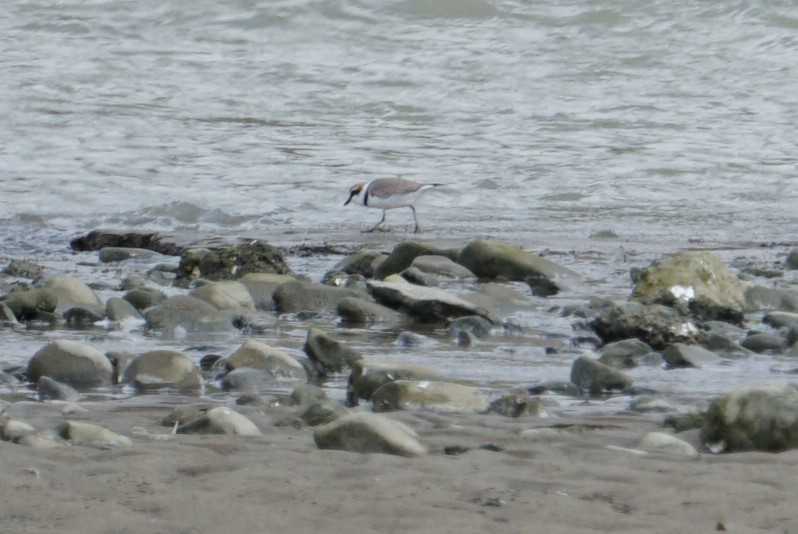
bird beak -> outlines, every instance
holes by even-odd
[[[357,195],[357,193],[353,192],[351,192],[349,197],[348,199],[344,204],[344,206],[348,205],[351,201],[353,197]]]

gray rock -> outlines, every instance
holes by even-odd
[[[666,348],[663,353],[663,357],[668,365],[673,368],[682,367],[693,367],[700,368],[708,364],[716,363],[720,361],[720,357],[714,353],[698,345],[691,345],[680,343],[674,343]]]
[[[249,273],[261,273],[292,274],[291,270],[286,263],[280,250],[266,243],[256,240],[245,240],[238,243],[209,244],[198,248],[188,248],[182,252],[177,274],[177,283],[184,283],[200,278],[214,281],[238,279]]]
[[[136,308],[129,302],[123,298],[113,297],[106,302],[106,314],[110,320],[120,323],[130,320],[139,320],[143,321],[143,318]]]
[[[204,301],[210,304],[220,310],[255,310],[255,303],[248,289],[244,284],[237,281],[222,281],[204,285],[190,292],[189,295]]]
[[[591,395],[598,395],[605,391],[618,390],[623,390],[629,388],[632,384],[632,380],[623,373],[615,369],[597,361],[586,357],[579,357],[574,362],[571,369],[570,381],[574,384],[582,391],[587,392]]]
[[[362,250],[344,258],[335,265],[331,270],[326,273],[322,279],[322,283],[328,285],[339,285],[332,283],[338,273],[343,273],[351,275],[356,274],[360,275],[367,279],[374,277],[375,269],[377,265],[387,257],[387,254],[379,251],[367,250]]]
[[[416,268],[411,266],[404,270],[399,274],[406,282],[425,287],[434,287],[439,285],[439,278],[435,276],[423,272]]]
[[[459,338],[462,333],[469,333],[479,338],[489,337],[495,325],[492,322],[480,316],[462,316],[451,321],[449,325],[449,333],[451,337]]]
[[[798,312],[798,291],[788,289],[770,288],[759,286],[752,286],[747,289],[745,293],[746,304],[749,311],[769,310],[776,310],[794,312]]]
[[[21,259],[12,259],[8,265],[3,269],[3,273],[12,277],[32,279],[38,279],[43,275],[45,268],[29,260]]]
[[[354,350],[319,330],[315,328],[311,328],[308,332],[304,348],[305,353],[307,354],[314,367],[320,375],[325,376],[331,373],[340,372],[344,371],[346,368],[351,367],[363,357]]]
[[[456,279],[476,278],[475,274],[465,267],[454,261],[449,257],[438,255],[424,255],[415,257],[410,266],[424,273],[441,277]]]
[[[327,424],[339,418],[348,413],[346,409],[337,403],[329,400],[320,400],[309,404],[302,411],[300,417],[306,425],[313,427]]]
[[[476,240],[469,243],[461,252],[458,262],[467,268],[481,279],[496,279],[527,282],[533,290],[533,294],[541,296],[548,296],[558,293],[564,286],[576,283],[579,279],[579,275],[573,271],[555,264],[540,256],[511,245],[495,241]]]
[[[784,338],[778,335],[763,332],[751,334],[742,341],[741,345],[745,348],[757,353],[774,352],[781,352],[785,350],[787,346]]]
[[[367,363],[362,360],[354,364],[348,381],[347,402],[351,405],[358,405],[358,399],[370,400],[374,392],[386,383],[398,380],[439,380],[443,378],[441,374],[434,370],[418,366],[397,363],[393,364],[383,364]]]
[[[57,432],[60,437],[74,445],[81,445],[105,448],[120,448],[132,446],[132,441],[128,437],[114,432],[101,426],[85,422],[77,421],[66,421],[59,426]]]
[[[488,412],[514,418],[531,416],[540,417],[545,417],[548,415],[540,398],[531,396],[525,391],[515,392],[503,396],[493,401],[488,408]]]
[[[240,278],[239,282],[245,285],[251,295],[257,309],[270,311],[274,308],[273,293],[280,286],[288,282],[296,281],[295,277],[289,275],[285,275],[270,273],[249,273]]]
[[[290,395],[290,399],[294,405],[307,405],[317,401],[326,400],[327,396],[324,390],[317,386],[310,384],[301,384],[296,386]]]
[[[365,413],[355,413],[337,419],[330,423],[317,428],[314,434],[314,439],[319,449],[332,449],[363,453],[384,453],[412,457],[426,454],[426,448],[421,444],[415,431],[403,424],[380,415]]]
[[[17,442],[25,436],[35,432],[35,428],[31,425],[23,421],[7,417],[0,417],[0,440],[6,441]]]
[[[471,315],[477,315],[492,321],[491,313],[455,295],[441,289],[417,286],[407,283],[377,282],[369,282],[368,287],[369,291],[379,303],[391,308],[400,309],[415,319],[422,322],[443,322],[448,319]]]
[[[645,343],[635,338],[631,338],[610,343],[602,347],[601,352],[600,362],[606,365],[617,368],[629,368],[638,367],[640,358],[652,352],[652,348]]]
[[[735,275],[731,273],[718,257],[706,251],[688,251],[674,254],[657,261],[641,272],[633,292],[633,298],[648,304],[656,303],[670,305],[681,303],[686,305],[692,313],[702,319],[719,319],[737,323],[741,323],[745,304],[745,286]]]
[[[94,326],[94,323],[101,321],[105,319],[105,311],[103,307],[99,306],[71,306],[63,312],[63,317],[67,325],[72,328],[88,328]]]
[[[245,416],[226,407],[217,407],[209,410],[195,419],[178,427],[177,432],[182,433],[219,434],[223,434],[243,436],[262,436],[261,432],[255,424]]]
[[[343,321],[350,324],[367,324],[377,322],[400,322],[402,318],[401,314],[383,305],[360,298],[345,297],[339,301],[337,307],[337,312]]]
[[[181,327],[190,332],[209,332],[229,330],[234,329],[233,322],[234,317],[230,312],[219,310],[204,301],[189,296],[178,295],[169,298],[157,306],[145,311],[145,319],[149,328],[157,330],[172,331],[177,327]]]
[[[231,370],[244,367],[263,370],[273,379],[296,380],[307,380],[307,374],[303,366],[294,358],[283,351],[254,340],[247,340],[232,354],[225,361],[226,367]]]
[[[146,287],[140,287],[129,290],[123,298],[139,311],[143,311],[159,304],[166,300],[166,295],[158,289]]]
[[[786,269],[793,270],[798,270],[798,249],[794,249],[789,252],[787,257],[785,261],[785,265]]]
[[[242,367],[229,372],[222,378],[222,386],[224,390],[251,393],[258,393],[265,385],[271,381],[271,376],[261,369],[254,369]]]
[[[85,306],[91,308],[102,308],[102,303],[93,290],[77,278],[65,276],[56,276],[48,279],[45,283],[45,288],[55,295],[58,303],[57,308],[66,309],[75,306]]]
[[[181,405],[176,407],[160,421],[163,426],[172,427],[183,425],[198,418],[205,415],[213,406],[206,403],[195,404]]]
[[[171,236],[154,232],[140,232],[109,230],[94,230],[83,236],[78,237],[70,241],[70,247],[76,251],[97,251],[107,247],[143,248],[169,255],[179,255],[183,247],[175,242]]]
[[[704,334],[701,343],[702,346],[708,350],[726,355],[743,355],[750,352],[735,341],[723,335],[712,333]]]
[[[670,344],[678,342],[694,343],[700,340],[700,332],[693,322],[672,308],[661,305],[644,305],[638,302],[630,302],[619,305],[612,304],[603,308],[595,318],[589,324],[605,343],[632,338],[636,338],[646,343],[656,350],[662,350]]]
[[[629,408],[632,411],[640,413],[665,413],[677,411],[675,407],[665,400],[654,396],[643,396],[634,398],[630,403]]]
[[[145,390],[167,387],[172,387],[180,389],[197,389],[203,386],[202,376],[198,368],[189,357],[179,352],[164,350],[157,350],[142,354],[134,359],[124,372],[123,381]]]
[[[38,397],[40,401],[49,400],[57,400],[71,402],[75,402],[79,400],[80,396],[79,392],[67,384],[59,382],[47,376],[42,376],[38,379],[36,387]]]
[[[151,250],[138,248],[124,247],[105,247],[99,250],[99,260],[104,263],[108,263],[119,262],[131,259],[151,259],[156,258],[159,254]]]
[[[697,450],[690,444],[673,435],[662,432],[649,432],[641,440],[639,447],[645,451],[675,456],[681,456],[690,458],[694,458],[698,456]]]
[[[29,447],[33,449],[46,450],[65,447],[69,445],[68,443],[58,436],[55,432],[49,431],[30,433],[21,437],[16,443],[20,445]]]
[[[57,296],[51,291],[47,289],[36,288],[27,290],[18,290],[11,293],[4,302],[11,310],[18,320],[23,321],[36,320],[40,313],[51,313],[55,311],[58,303]]]
[[[366,296],[362,291],[351,289],[334,287],[302,281],[291,281],[280,286],[274,291],[273,298],[277,311],[284,313],[295,313],[299,312],[335,310],[340,301],[346,298],[362,298]]]
[[[791,384],[746,387],[738,389],[712,402],[707,413],[701,433],[702,442],[708,445],[713,452],[732,452],[754,450],[777,452],[798,447],[798,386]]]
[[[396,245],[388,257],[375,269],[374,276],[375,279],[381,280],[393,274],[397,274],[409,267],[417,257],[425,255],[437,255],[447,257],[453,260],[457,260],[460,252],[458,249],[444,249],[432,244],[411,241],[407,241]]]
[[[27,374],[31,381],[36,382],[43,376],[47,376],[53,379],[80,388],[111,384],[113,370],[110,362],[102,353],[90,346],[71,340],[59,340],[50,343],[39,350],[31,359],[28,364]]]
[[[763,322],[775,328],[785,328],[798,327],[798,313],[777,311],[771,311],[766,313],[763,319]]]
[[[386,383],[373,392],[371,399],[374,412],[402,410],[431,409],[442,412],[483,412],[487,410],[490,403],[488,398],[479,388],[448,382],[439,381],[395,380]]]

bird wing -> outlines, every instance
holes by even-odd
[[[369,195],[381,198],[388,197],[394,195],[401,195],[413,193],[419,191],[425,185],[413,181],[397,178],[383,178],[374,180],[369,184],[368,191]]]

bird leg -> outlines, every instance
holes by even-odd
[[[421,230],[417,220],[416,211],[413,205],[408,206],[411,208],[415,225],[414,232],[415,233],[419,233]]]
[[[382,210],[382,217],[378,223],[373,227],[364,231],[364,233],[369,233],[373,232],[385,221],[386,215],[386,210]]]

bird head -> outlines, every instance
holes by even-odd
[[[357,183],[350,188],[349,193],[349,197],[344,204],[344,206],[348,205],[354,197],[358,196],[363,190],[365,185],[364,183]]]

